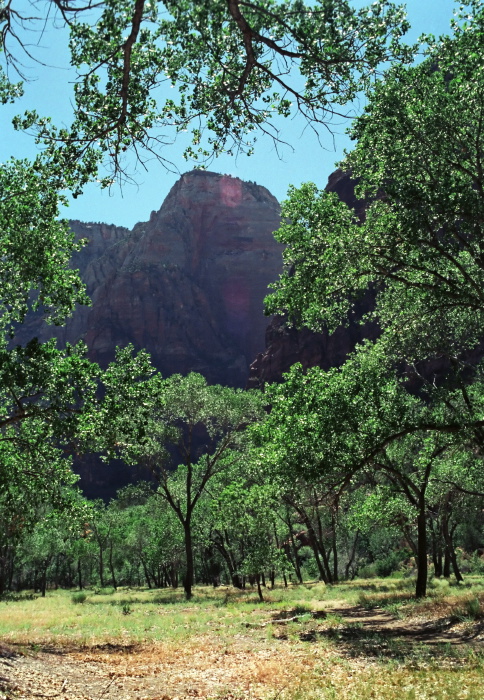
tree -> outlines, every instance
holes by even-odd
[[[309,184],[291,192],[282,214],[286,222],[276,237],[288,245],[285,254],[287,269],[267,302],[267,312],[288,312],[295,321],[317,329],[347,321],[355,300],[371,288],[376,296],[374,310],[368,315],[380,325],[387,348],[396,358],[410,361],[442,356],[455,360],[482,338],[484,263],[482,254],[484,191],[482,164],[484,71],[482,61],[484,11],[479,2],[471,2],[467,20],[453,23],[453,35],[436,40],[428,36],[427,58],[416,67],[393,66],[369,92],[364,113],[354,121],[351,133],[357,144],[341,166],[361,180],[357,191],[369,201],[364,221],[357,221],[352,211],[331,194],[319,191]]]
[[[460,461],[467,464],[466,470],[452,470],[455,487],[463,489],[475,467],[475,431],[481,429],[482,419],[474,420],[481,412],[483,391],[482,380],[477,378],[468,394],[470,405],[466,405],[460,389],[437,392],[430,400],[409,393],[402,378],[398,376],[382,344],[366,343],[348,358],[343,366],[326,371],[314,367],[305,373],[300,365],[293,366],[282,384],[269,387],[265,390],[272,407],[267,420],[251,429],[260,451],[258,458],[272,474],[272,478],[294,485],[297,477],[322,493],[336,496],[357,482],[365,471],[383,473],[387,482],[395,485],[414,511],[417,525],[417,543],[415,549],[418,573],[416,585],[416,597],[425,596],[427,580],[427,525],[429,506],[428,493],[443,455],[459,453],[468,455]],[[306,506],[293,496],[291,505],[300,511],[314,545],[324,555]],[[325,561],[320,570],[327,576],[328,568]],[[291,490],[287,487],[286,497],[291,499]]]
[[[145,392],[142,396],[142,415],[148,415],[141,432],[132,433],[133,421],[118,426],[128,432],[120,432],[117,439],[121,455],[128,460],[149,466],[159,486],[158,493],[172,508],[183,528],[186,560],[186,570],[184,586],[187,599],[191,599],[194,575],[193,540],[192,533],[193,515],[201,497],[213,477],[228,466],[224,459],[230,450],[231,456],[240,459],[244,440],[243,431],[253,422],[261,419],[264,413],[262,399],[258,391],[242,391],[216,385],[211,387],[200,374],[191,373],[185,377],[174,375],[164,380],[158,374],[146,383]],[[116,402],[117,396],[113,395],[112,399]]]
[[[77,72],[74,88],[74,112],[71,127],[59,128],[33,110],[17,121],[17,127],[32,129],[46,149],[45,156],[58,174],[66,167],[76,181],[74,187],[77,193],[102,163],[109,164],[103,184],[125,174],[125,152],[131,148],[140,159],[143,152],[158,155],[166,139],[159,129],[193,130],[193,146],[188,149],[188,156],[204,158],[232,148],[251,151],[251,135],[257,130],[268,131],[277,139],[277,128],[271,123],[274,115],[290,116],[299,110],[312,126],[328,124],[336,105],[348,104],[373,76],[381,63],[388,60],[410,60],[413,52],[400,41],[408,28],[403,8],[383,0],[356,11],[346,0],[320,0],[316,5],[296,0],[290,2],[231,0],[215,0],[209,3],[167,0],[157,4],[142,0],[63,2],[46,2],[45,14],[53,10],[59,22],[69,25],[71,61]],[[22,62],[12,46],[27,45],[25,32],[42,26],[45,17],[33,19],[10,3],[1,11],[1,44],[6,62],[21,70]],[[155,89],[166,80],[179,87],[180,99],[164,98],[157,105]],[[21,88],[10,84],[3,73],[3,99],[13,99]],[[204,129],[208,136],[200,146]]]
[[[445,455],[456,440],[467,459],[472,451],[482,465],[482,367],[469,363],[469,352],[482,342],[484,262],[483,254],[484,188],[482,165],[484,72],[480,58],[482,54],[484,11],[479,2],[470,2],[470,10],[453,22],[453,36],[428,39],[427,57],[418,67],[393,66],[368,93],[368,103],[362,115],[356,119],[351,132],[357,145],[341,165],[360,181],[356,192],[368,201],[363,221],[333,194],[318,191],[312,183],[292,190],[282,212],[284,222],[276,237],[287,245],[285,253],[286,269],[267,302],[267,313],[288,313],[291,321],[317,330],[327,326],[331,330],[353,316],[355,303],[362,295],[374,295],[374,308],[363,318],[375,320],[382,331],[376,345],[387,367],[399,367],[414,379],[408,388],[426,401],[413,415],[402,412],[400,428],[395,421],[393,436],[381,437],[380,446],[366,442],[368,429],[376,437],[371,424],[353,425],[354,436],[347,459],[388,468],[386,476],[395,479],[418,514],[418,561],[417,595],[425,595],[426,576],[427,496],[436,455],[417,471],[417,481],[410,474],[420,462],[415,453],[415,440],[423,445],[444,440]],[[361,407],[382,428],[386,417],[376,410],[382,394],[368,396],[374,408]],[[328,444],[334,446],[333,419],[320,411]],[[442,512],[442,526],[446,528],[446,552],[453,550],[448,523],[448,514]],[[343,391],[337,398],[336,414],[347,409],[347,397]],[[454,473],[454,485],[461,489],[466,481],[465,473]],[[424,361],[439,359],[437,382],[434,368]],[[386,461],[392,451],[397,460]],[[365,382],[358,390],[365,396]]]

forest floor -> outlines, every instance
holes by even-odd
[[[0,699],[17,700],[52,697],[63,700],[247,700],[405,699],[484,699],[484,580],[475,578],[458,587],[436,580],[427,599],[416,601],[411,598],[410,581],[386,579],[352,582],[330,587],[318,584],[266,590],[264,603],[259,603],[252,591],[241,592],[230,588],[197,588],[195,598],[187,604],[179,591],[119,590],[87,591],[85,601],[73,592],[51,591],[44,599],[32,594],[14,595],[0,602]]]

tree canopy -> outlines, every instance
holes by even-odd
[[[65,168],[76,174],[74,188],[79,188],[103,163],[107,168],[103,184],[125,173],[127,150],[134,149],[137,159],[159,154],[170,131],[192,130],[193,142],[186,155],[200,160],[225,150],[251,151],[257,130],[267,131],[277,140],[277,127],[271,122],[274,115],[290,116],[299,111],[313,127],[327,124],[335,110],[351,101],[368,83],[383,62],[390,60],[410,60],[413,52],[400,41],[408,28],[403,7],[381,0],[356,11],[347,0],[320,0],[316,4],[295,0],[289,2],[232,0],[159,2],[118,0],[76,2],[51,0],[44,4],[42,14],[33,19],[30,13],[10,2],[0,15],[1,45],[6,63],[22,72],[25,55],[20,50],[22,43],[29,54],[25,32],[39,27],[52,11],[69,28],[71,63],[78,75],[74,83],[72,124],[61,128],[33,109],[17,121],[17,128],[32,128],[45,148],[45,158],[60,176]],[[3,99],[13,99],[20,89],[8,82],[3,73]],[[166,97],[158,88],[165,83],[178,87],[179,97]]]
[[[357,144],[341,165],[359,180],[357,192],[368,201],[363,222],[357,220],[351,210],[330,193],[318,191],[311,183],[292,190],[282,212],[286,222],[276,236],[287,245],[285,256],[287,269],[267,302],[268,312],[288,312],[295,321],[317,329],[327,325],[331,328],[347,320],[356,299],[370,289],[377,297],[371,317],[376,320],[397,357],[413,360],[437,356],[455,357],[465,348],[474,346],[482,335],[483,283],[482,230],[483,211],[482,150],[482,95],[484,75],[481,61],[484,13],[479,3],[471,3],[474,13],[464,25],[454,21],[452,35],[437,40],[430,36],[427,57],[420,65],[409,67],[399,65],[389,69],[367,94],[368,102],[362,115],[355,119],[351,133]]]

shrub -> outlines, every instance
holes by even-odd
[[[472,597],[474,598],[469,598],[464,601],[462,607],[459,608],[458,613],[458,617],[466,619],[476,620],[481,619],[484,615],[484,610],[481,605],[480,600],[476,597]]]
[[[74,593],[71,597],[72,603],[77,604],[82,604],[86,601],[87,597],[86,593],[82,591]]]

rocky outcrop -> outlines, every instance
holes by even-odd
[[[325,370],[342,365],[358,343],[362,342],[366,338],[376,338],[378,330],[375,324],[359,324],[356,320],[345,327],[339,327],[331,336],[327,332],[316,333],[304,328],[300,330],[290,327],[284,317],[276,317],[269,323],[266,333],[266,349],[263,353],[259,353],[250,368],[250,373],[246,388],[261,388],[264,384],[281,381],[284,373],[288,371],[293,364],[300,362],[305,369],[318,366]],[[369,299],[361,304],[361,312],[368,310],[371,303]]]
[[[202,373],[209,382],[241,387],[246,384],[250,363],[263,348],[267,320],[263,314],[263,300],[267,292],[267,285],[278,276],[282,265],[282,246],[273,239],[272,232],[279,226],[279,204],[266,188],[231,177],[203,171],[193,171],[182,176],[169,193],[160,210],[152,213],[149,222],[137,224],[132,231],[103,224],[70,222],[77,236],[89,240],[88,245],[74,257],[73,265],[79,268],[92,301],[92,307],[79,308],[63,328],[56,329],[46,328],[39,319],[31,318],[17,338],[22,342],[36,335],[42,339],[55,335],[62,342],[87,341],[91,359],[104,365],[113,358],[115,347],[133,343],[135,348],[148,350],[156,367],[165,375],[195,371]]]

